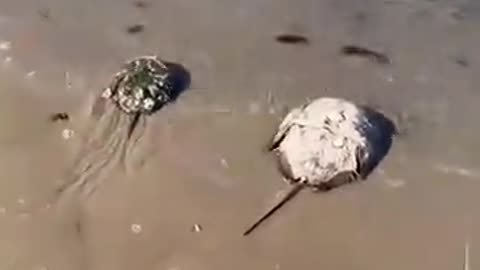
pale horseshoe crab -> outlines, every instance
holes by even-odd
[[[307,187],[311,188],[317,191],[327,191],[333,188],[361,179],[365,179],[387,153],[391,145],[393,135],[397,132],[393,123],[381,113],[364,106],[359,106],[349,101],[337,98],[323,97],[304,104],[292,110],[285,116],[271,142],[269,150],[275,152],[278,160],[279,169],[285,179],[291,186],[279,202],[263,215],[244,232],[245,236],[249,234],[258,226],[302,190]]]
[[[156,56],[141,56],[128,61],[124,65],[121,71],[115,74],[108,85],[96,99],[90,113],[91,126],[86,135],[86,139],[75,160],[72,167],[67,171],[67,180],[61,183],[60,187],[56,190],[55,202],[67,194],[78,193],[85,199],[91,195],[103,181],[108,169],[123,164],[125,170],[129,153],[138,141],[142,138],[147,122],[147,118],[164,106],[175,100],[181,92],[187,88],[190,82],[190,77],[188,71],[178,64],[164,62]]]

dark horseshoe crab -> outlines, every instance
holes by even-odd
[[[391,145],[393,136],[396,132],[393,123],[380,113],[365,106],[359,106],[347,100],[336,98],[324,97],[305,104],[290,111],[283,120],[272,140],[269,150],[275,152],[278,160],[279,169],[285,179],[291,186],[282,199],[245,231],[243,235],[248,235],[258,226],[302,190],[307,187],[317,191],[328,191],[347,183],[366,178],[370,172],[374,169],[387,153]]]
[[[66,179],[56,191],[55,201],[68,194],[75,193],[80,193],[84,199],[91,195],[103,182],[108,171],[123,165],[123,169],[128,169],[129,156],[135,145],[143,136],[147,122],[147,118],[164,106],[175,100],[180,93],[188,87],[190,77],[188,71],[178,64],[164,62],[155,56],[141,56],[126,62],[121,70],[113,76],[110,82],[97,97],[90,111],[89,119],[91,125],[87,132],[85,140],[74,161],[73,166],[68,169]]]
[[[121,110],[127,114],[141,114],[150,115],[161,107],[169,102],[172,98],[174,90],[174,84],[173,75],[165,63],[161,61],[155,56],[143,56],[129,61],[124,67],[124,69],[117,73],[108,87],[102,92],[102,97],[113,101]]]

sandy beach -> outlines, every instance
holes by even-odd
[[[465,269],[465,245],[469,246],[469,269],[480,269],[480,212],[475,208],[480,201],[480,144],[478,140],[480,107],[480,55],[477,51],[480,44],[480,3],[475,0],[373,0],[359,1],[337,0],[200,0],[130,0],[68,0],[14,1],[0,0],[0,270],[118,270],[125,269],[164,270],[309,269],[368,270]],[[286,111],[306,101],[321,96],[341,97],[378,108],[396,122],[400,131],[387,157],[365,182],[349,185],[324,194],[304,192],[248,237],[241,235],[251,222],[272,205],[286,187],[271,155],[263,150]],[[143,135],[129,157],[129,171],[112,168],[98,184],[95,194],[60,213],[49,202],[88,134],[89,112],[93,101],[126,61],[135,56],[157,54],[161,59],[183,65],[190,74],[191,84],[175,101],[148,118]],[[382,52],[391,60],[391,64],[380,64],[363,58],[341,55],[340,48],[346,45],[356,45]],[[292,34],[304,37],[305,41],[292,44],[279,42],[276,37],[281,34]],[[50,121],[54,113],[67,113],[69,118],[63,121]]]

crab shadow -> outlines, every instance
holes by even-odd
[[[368,107],[363,107],[366,118],[369,120],[369,124],[359,127],[360,131],[366,138],[369,143],[369,157],[365,160],[364,165],[360,173],[363,179],[366,179],[375,169],[386,156],[389,152],[393,143],[393,138],[398,132],[394,122],[380,112]]]
[[[189,89],[191,82],[191,75],[189,71],[182,65],[177,63],[165,61],[164,62],[171,74],[171,78],[172,88],[170,92],[170,103],[174,103],[180,95],[188,89]],[[168,104],[158,104],[152,109],[152,114],[155,113],[161,109]]]

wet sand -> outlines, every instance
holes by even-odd
[[[479,268],[480,214],[476,209],[480,187],[480,164],[476,156],[480,149],[477,133],[480,129],[478,100],[479,44],[480,6],[475,0],[425,1],[416,0],[368,1],[312,1],[255,0],[153,1],[142,4],[133,1],[105,0],[99,1],[43,0],[39,1],[0,1],[0,42],[0,61],[0,269],[165,269],[169,270],[210,269],[463,269],[465,242],[470,244],[470,270]],[[275,202],[277,194],[285,188],[272,156],[262,151],[286,109],[318,96],[336,96],[376,106],[397,121],[401,131],[387,157],[366,182],[343,187],[326,194],[303,193],[247,238],[241,235],[248,225]],[[152,53],[185,66],[191,72],[191,86],[176,101],[150,118],[144,136],[130,159],[132,171],[113,170],[94,195],[81,203],[80,208],[58,214],[48,202],[82,142],[93,95],[99,94],[123,62],[135,56]],[[365,60],[338,55],[342,45],[359,45],[385,52],[392,60],[392,65],[379,65]],[[309,38],[309,44],[280,44],[274,38],[279,33],[295,33]],[[50,114],[67,111],[70,121],[49,122]],[[143,23],[143,31],[129,34],[128,27]],[[70,139],[61,138],[64,128],[74,132]],[[201,225],[201,232],[191,232],[195,224]]]

